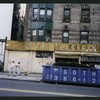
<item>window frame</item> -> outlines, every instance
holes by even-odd
[[[37,20],[39,13],[39,9],[37,8],[33,8],[33,14],[33,18],[37,18],[35,19],[32,20]],[[38,10],[37,14],[36,15],[34,11],[37,10]]]
[[[30,40],[35,41],[37,40],[37,30],[35,29],[33,29],[32,32],[32,39]],[[36,31],[35,35],[34,36],[33,31]]]
[[[69,43],[69,30],[63,30],[62,37],[62,43]],[[64,37],[64,33],[67,32],[68,34],[68,36],[66,37]],[[65,39],[63,38],[67,39],[67,42],[63,40]]]
[[[45,41],[47,42],[51,42],[51,30],[46,29],[45,32]],[[47,39],[48,37],[48,41]],[[48,33],[47,34],[47,32],[48,32]],[[49,34],[49,32],[50,32],[50,33]]]
[[[53,9],[46,9],[46,20],[48,21],[52,21],[53,13]],[[48,15],[48,11],[50,10],[51,11],[51,15]]]
[[[71,21],[71,17],[70,19],[71,15],[71,9],[69,8],[64,8],[63,18],[63,22],[70,22]],[[65,11],[69,11],[69,15],[67,16],[65,15]]]
[[[80,30],[80,42],[81,44],[85,44],[89,43],[89,31],[82,30],[81,32]],[[81,43],[82,40],[85,40],[88,42],[86,43]],[[87,32],[87,35],[82,35],[82,32]],[[83,37],[83,36],[87,38],[85,39]],[[82,39],[82,38],[83,38],[84,39]]]
[[[44,40],[44,30],[43,29],[39,29],[38,32],[38,37],[37,35],[38,41],[45,41]],[[39,31],[43,31],[43,34],[41,35],[40,36]],[[42,37],[42,40],[41,39]]]
[[[53,58],[53,52],[51,51],[36,51],[36,58]]]
[[[45,8],[40,8],[39,13],[39,20],[45,20],[46,15],[46,11]],[[42,15],[40,14],[41,10],[44,10],[44,14]]]
[[[90,21],[90,9],[89,8],[85,9],[87,8],[82,8],[81,11],[81,22],[85,23],[89,23]],[[85,11],[88,11],[88,15],[83,15],[84,10]],[[86,21],[86,19],[87,19],[87,20]]]

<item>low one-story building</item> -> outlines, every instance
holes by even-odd
[[[18,62],[22,63],[21,64],[22,69],[20,70],[23,72],[27,72],[25,71],[32,73],[42,73],[42,65],[47,64],[51,64],[59,60],[70,61],[81,63],[100,63],[100,45],[98,44],[77,44],[61,43],[43,42],[26,42],[12,41],[8,40],[6,44],[5,56],[5,60],[4,71],[8,71],[9,70],[11,66],[11,62],[14,61],[17,63]]]

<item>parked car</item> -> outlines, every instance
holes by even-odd
[[[3,71],[3,63],[0,59],[0,71]]]

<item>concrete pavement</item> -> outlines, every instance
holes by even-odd
[[[6,75],[9,73],[4,72],[0,72],[0,80],[3,79],[10,80],[14,80],[27,81],[40,82],[41,82],[42,78],[42,74],[28,74],[26,77],[24,73],[21,74],[21,76],[17,76],[19,75],[15,76],[9,75],[11,76]]]

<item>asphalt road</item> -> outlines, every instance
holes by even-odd
[[[24,81],[6,80],[0,80],[0,97],[5,96],[3,97],[8,96],[21,96],[26,97],[24,96],[34,97],[41,96],[46,97],[50,96],[48,97],[55,97],[64,96],[71,97],[69,96],[74,97],[100,97],[100,88],[96,87],[90,87],[82,86],[66,85],[53,84],[43,83],[28,82]]]

